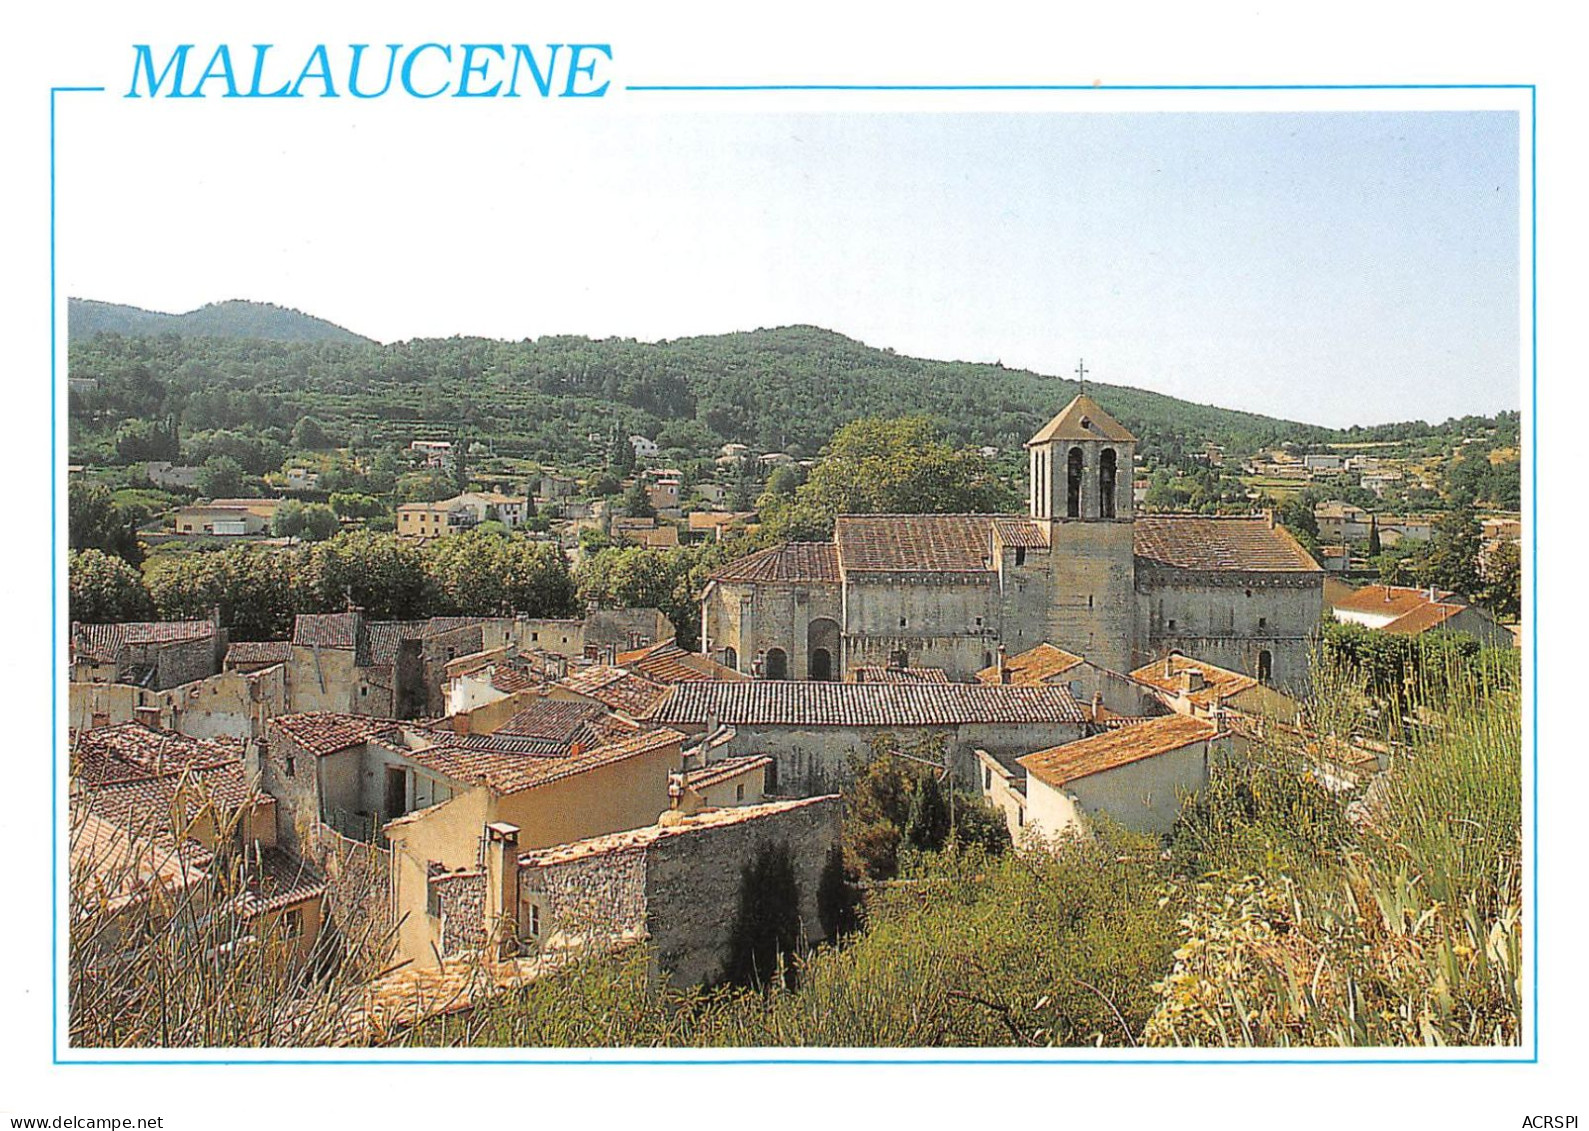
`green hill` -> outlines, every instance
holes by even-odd
[[[287,342],[304,341],[369,342],[365,338],[319,318],[273,304],[236,300],[213,303],[183,314],[169,314],[150,311],[132,306],[72,298],[68,299],[68,335],[71,342],[85,341],[100,333],[111,332],[124,335],[151,335],[171,333],[188,336],[256,339]]]

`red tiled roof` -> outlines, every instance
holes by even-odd
[[[596,665],[577,671],[558,681],[557,686],[595,700],[609,709],[634,714],[641,713],[651,706],[666,691],[666,687],[620,667],[611,667]]]
[[[1135,555],[1146,564],[1201,571],[1277,572],[1320,572],[1320,567],[1286,530],[1272,525],[1266,517],[1248,517],[1153,514],[1138,516],[1133,524]]]
[[[549,757],[443,743],[423,749],[404,751],[410,759],[456,781],[478,781],[500,794],[514,793],[544,785],[683,743],[682,733],[665,728],[634,733],[619,740],[593,746],[576,754]]]
[[[1218,728],[1208,721],[1178,714],[1172,714],[1109,730],[1103,734],[1029,754],[1017,760],[1030,774],[1046,784],[1058,789],[1075,780],[1178,749],[1217,736]]]
[[[1008,683],[1015,686],[1034,686],[1044,684],[1053,677],[1069,670],[1084,662],[1084,658],[1070,653],[1051,644],[1043,643],[1006,659],[1005,669],[1009,676]],[[998,666],[994,665],[976,672],[976,679],[983,684],[1002,684]]]
[[[1406,635],[1415,635],[1436,627],[1452,617],[1466,610],[1467,606],[1445,603],[1427,603],[1404,614],[1388,624],[1384,625],[1382,630],[1388,633]]]
[[[843,515],[836,520],[835,535],[839,562],[846,574],[854,572],[933,572],[982,573],[992,569],[991,529],[994,521],[1021,517],[989,515]]]
[[[1201,673],[1204,683],[1202,688],[1186,695],[1191,702],[1201,705],[1211,705],[1258,685],[1259,681],[1255,677],[1225,669],[1174,652],[1164,658],[1144,666],[1130,673],[1131,679],[1179,696],[1184,685],[1184,673],[1190,672]]]
[[[648,716],[662,724],[703,724],[709,717],[730,726],[784,726],[791,725],[865,727],[946,725],[969,723],[1083,722],[1084,714],[1069,690],[1061,686],[1015,687],[949,683],[883,684],[756,680],[741,682],[706,682],[675,684]]]
[[[750,678],[701,654],[687,652],[670,639],[649,647],[618,654],[614,660],[619,666],[630,668],[656,682],[663,684],[691,681],[721,680],[728,681]]]
[[[352,651],[358,646],[360,615],[356,613],[335,613],[331,614],[298,614],[295,619],[292,643],[299,646]]]
[[[763,771],[774,762],[768,755],[750,755],[725,759],[688,772],[685,776],[687,786],[698,790],[712,786],[759,769]]]
[[[566,746],[577,743],[590,746],[633,732],[637,729],[635,724],[610,713],[604,705],[598,702],[568,701],[536,698],[529,703],[493,732],[497,735],[552,741]]]
[[[291,659],[291,651],[292,645],[290,641],[239,641],[229,645],[225,659],[227,665],[247,664],[267,664],[284,663]]]
[[[85,659],[100,663],[114,663],[121,648],[128,646],[170,643],[204,638],[215,634],[216,626],[210,619],[160,622],[126,622],[106,624],[88,624],[76,623],[72,624],[71,643],[75,658],[80,661]]]
[[[76,781],[98,784],[142,779],[186,768],[206,768],[242,764],[242,748],[234,742],[195,739],[177,732],[157,729],[133,722],[76,732],[71,751],[71,775]]]
[[[827,542],[791,542],[753,553],[722,566],[710,575],[712,580],[730,582],[819,584],[836,584],[840,580],[835,545]]]
[[[373,737],[393,731],[398,725],[394,720],[329,712],[310,712],[276,717],[268,721],[267,726],[276,728],[305,750],[316,755],[326,755],[363,743]]]
[[[74,811],[88,813],[128,831],[139,839],[149,838],[160,844],[175,844],[190,822],[196,819],[207,803],[228,814],[237,812],[260,795],[249,785],[241,762],[204,767],[187,767],[163,774],[132,780],[85,785],[73,799]]]
[[[1429,589],[1382,585],[1365,585],[1347,596],[1334,602],[1333,608],[1369,614],[1399,617],[1433,602],[1448,602],[1454,596],[1453,592],[1435,589],[1432,597]]]
[[[1048,548],[1049,542],[1043,527],[1030,519],[1002,519],[994,519],[993,528],[999,540],[1004,546],[1014,548]]]
[[[890,683],[895,684],[928,683],[944,684],[950,682],[944,669],[933,667],[905,668],[871,665],[860,665],[851,669],[849,682],[858,683]]]
[[[242,915],[250,917],[282,909],[324,894],[326,889],[325,881],[303,861],[276,847],[270,847],[257,854],[246,854],[241,876],[245,889],[236,899],[235,906]]]

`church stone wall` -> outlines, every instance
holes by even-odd
[[[723,648],[734,648],[736,670],[752,675],[754,662],[773,648],[781,648],[787,656],[787,679],[807,679],[809,674],[808,644],[811,621],[823,619],[842,624],[841,602],[838,585],[806,584],[737,583],[717,582],[703,601],[703,628],[708,654],[718,659]],[[844,658],[833,656],[834,679],[842,675]]]
[[[1050,554],[1046,551],[1027,549],[1023,555],[1011,548],[1004,548],[1001,555],[999,581],[999,613],[998,638],[992,642],[994,651],[1002,641],[1010,655],[1015,655],[1047,641],[1050,592]]]
[[[1261,651],[1271,656],[1269,683],[1293,694],[1305,694],[1309,688],[1310,651],[1323,613],[1322,574],[1209,573],[1168,569],[1143,569],[1139,575],[1137,596],[1141,646],[1133,664],[1139,666],[1177,650],[1190,657],[1258,677]]]
[[[989,663],[998,640],[999,602],[992,575],[935,574],[869,574],[850,577],[844,600],[844,624],[847,666],[888,665],[895,654],[903,652],[909,667],[943,667],[952,681],[968,679]]]
[[[1133,527],[1129,521],[1055,522],[1050,527],[1053,567],[1047,623],[1048,641],[1108,669],[1128,672],[1136,626]]]

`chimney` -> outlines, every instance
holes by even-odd
[[[1181,693],[1186,694],[1200,690],[1205,686],[1204,672],[1196,669],[1187,669],[1181,673]]]
[[[468,711],[455,713],[451,718],[454,733],[458,735],[467,735],[471,733],[471,716]]]
[[[680,807],[684,797],[685,789],[685,778],[683,773],[670,771],[667,776],[667,794],[669,811],[677,811]]]
[[[153,729],[160,729],[160,708],[156,706],[141,706],[134,708],[134,720],[141,725]]]
[[[584,753],[585,748],[583,743],[576,741],[571,744],[569,755],[570,758],[576,758]]]
[[[1002,643],[998,646],[996,662],[998,681],[1001,685],[1008,684],[1010,679],[1010,674],[1007,668],[1007,647]]]
[[[487,849],[485,856],[486,874],[486,905],[482,910],[488,935],[503,947],[518,933],[519,872],[518,849],[519,827],[508,822],[492,822],[485,826]]]
[[[1101,691],[1095,691],[1091,702],[1092,720],[1096,724],[1100,719],[1102,708],[1102,698]]]

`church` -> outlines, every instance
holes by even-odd
[[[774,680],[836,680],[860,666],[940,668],[958,682],[991,665],[1000,648],[1013,655],[1046,641],[1115,672],[1128,672],[1174,651],[1297,693],[1307,688],[1310,650],[1323,610],[1323,570],[1271,516],[1225,516],[1135,513],[1133,479],[1136,438],[1086,394],[1078,396],[1029,441],[1028,514],[840,515],[831,542],[791,542],[745,556],[715,571],[702,595],[702,648],[712,658],[747,675]]]

